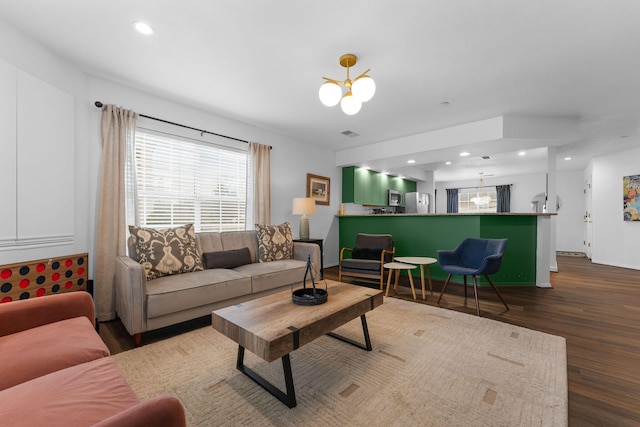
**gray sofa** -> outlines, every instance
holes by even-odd
[[[294,284],[302,282],[308,257],[310,256],[314,271],[314,277],[319,277],[320,253],[318,245],[311,243],[293,242],[293,259],[289,259],[266,262],[258,262],[258,250],[257,231],[217,232],[206,232],[195,234],[200,254],[248,248],[252,263],[232,268],[215,268],[161,277],[147,281],[143,266],[128,256],[116,257],[116,312],[127,330],[135,339],[137,346],[141,341],[141,333],[208,315],[215,309],[232,305],[291,288]],[[130,244],[129,253],[134,253]]]

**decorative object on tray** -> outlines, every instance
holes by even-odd
[[[314,199],[317,205],[330,205],[330,178],[322,176],[307,173],[307,197],[310,197]]]
[[[315,305],[319,305],[327,302],[328,298],[328,293],[326,289],[326,281],[325,284],[325,289],[317,288],[313,274],[313,269],[310,257],[308,258],[303,280],[303,288],[292,291],[292,300],[295,304],[308,306]],[[308,274],[310,277],[311,287],[307,288],[306,284]]]

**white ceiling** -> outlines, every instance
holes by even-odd
[[[354,149],[360,162],[395,173],[434,169],[437,181],[477,177],[480,171],[497,176],[546,171],[546,144],[557,146],[558,170],[584,168],[591,156],[638,146],[640,123],[640,0],[406,0],[394,2],[381,0],[327,0],[320,2],[293,0],[250,1],[246,0],[109,0],[1,0],[0,17],[87,72],[211,112],[286,134],[300,141],[321,144],[339,152]],[[467,141],[464,147],[473,155],[463,160],[456,155],[463,146],[443,139],[435,151],[428,142],[438,135],[432,131],[503,116],[567,119],[575,125],[573,137],[554,140],[523,135],[516,140]],[[342,80],[347,76],[337,59],[346,52],[359,56],[351,76],[370,68],[378,91],[356,116],[345,116],[338,107],[323,107],[316,95],[323,76]],[[136,19],[150,23],[157,33],[149,37],[138,35],[131,26]],[[405,140],[412,135],[425,136],[421,148],[406,148]],[[383,140],[404,156],[379,156]],[[418,163],[407,169],[405,157],[415,157]],[[340,133],[348,129],[360,135],[351,139]],[[523,158],[514,153],[524,147],[528,153]],[[478,160],[480,155],[491,155],[490,163]]]

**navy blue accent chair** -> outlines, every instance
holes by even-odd
[[[507,239],[494,239],[466,238],[453,250],[438,250],[438,261],[440,266],[448,275],[437,302],[439,304],[453,274],[454,275],[463,275],[464,279],[464,288],[465,302],[467,298],[467,276],[472,276],[477,315],[480,316],[477,285],[477,276],[483,275],[488,281],[508,311],[508,306],[489,276],[499,271],[507,243]]]

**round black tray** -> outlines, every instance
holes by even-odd
[[[311,288],[302,288],[292,292],[292,300],[295,304],[300,305],[309,306],[322,304],[327,302],[328,297],[328,293],[325,289]]]

